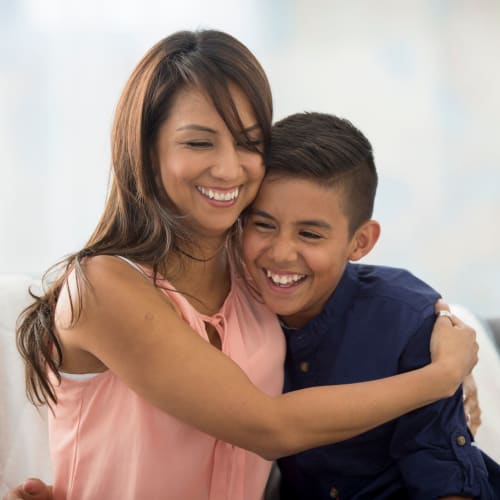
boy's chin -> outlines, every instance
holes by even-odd
[[[296,319],[295,315],[290,310],[281,310],[274,313],[279,317],[280,321],[286,325],[292,325],[295,323]]]

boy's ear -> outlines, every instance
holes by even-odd
[[[380,224],[374,220],[369,220],[357,229],[351,241],[351,249],[349,255],[349,260],[356,261],[368,254],[372,249],[378,240],[381,231]]]

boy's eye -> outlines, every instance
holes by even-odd
[[[254,226],[260,229],[267,230],[273,229],[274,227],[272,223],[261,221],[254,221]]]
[[[300,231],[300,236],[301,236],[308,239],[313,239],[318,240],[316,239],[321,239],[322,237],[320,234],[309,231]]]

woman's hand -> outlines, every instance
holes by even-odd
[[[430,343],[430,347],[432,362],[438,364],[444,369],[443,373],[445,377],[449,378],[451,391],[449,395],[453,394],[478,361],[478,345],[476,341],[476,335],[475,331],[464,323],[454,315],[437,317]],[[435,310],[437,314],[440,311],[449,311],[449,306],[441,299],[436,302]]]
[[[464,404],[464,408],[467,420],[467,423],[472,434],[475,435],[481,423],[481,411],[478,398],[477,387],[472,374],[469,374],[464,380],[463,384]]]
[[[52,500],[52,487],[47,485],[39,479],[28,479],[21,485],[10,491],[4,496],[3,500]]]

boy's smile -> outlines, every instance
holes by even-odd
[[[349,221],[342,208],[342,190],[339,186],[326,187],[313,180],[281,177],[270,174],[264,180],[257,197],[250,210],[243,234],[243,251],[246,265],[266,304],[290,326],[301,327],[319,313],[338,283],[348,262],[357,246],[357,231],[352,239],[349,235]]]

